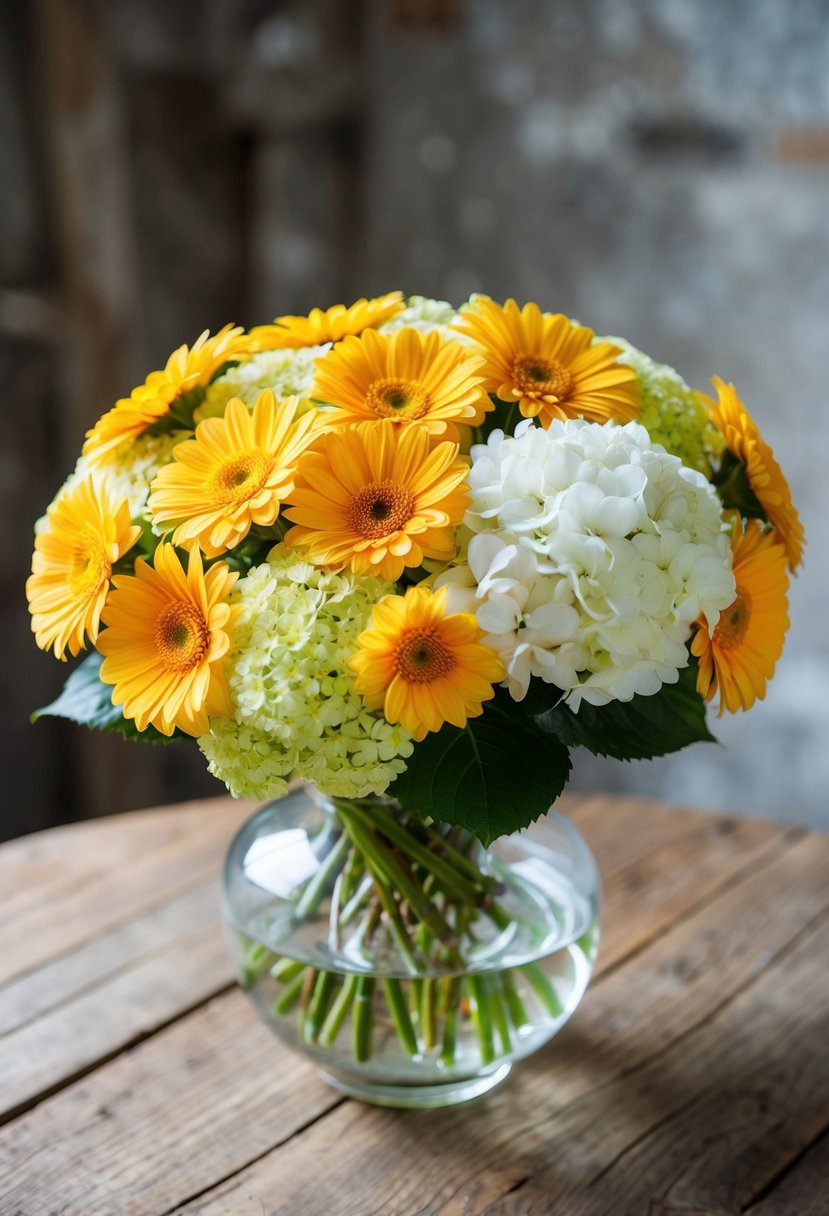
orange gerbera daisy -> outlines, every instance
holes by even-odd
[[[361,334],[366,329],[377,327],[399,313],[405,307],[402,292],[396,291],[374,299],[363,298],[348,306],[336,305],[324,311],[315,307],[308,316],[284,315],[276,318],[273,324],[255,327],[250,332],[249,338],[253,350],[290,349],[341,341],[345,336]]]
[[[772,677],[788,629],[786,551],[776,531],[765,531],[758,520],[750,519],[744,533],[741,521],[737,517],[733,545],[733,568],[736,584],[736,599],[722,613],[711,637],[705,622],[701,620],[691,645],[692,653],[699,658],[697,690],[709,701],[719,689],[720,714],[750,708],[756,700],[764,698],[766,682]]]
[[[286,516],[296,524],[284,537],[289,547],[305,547],[313,562],[337,567],[347,565],[357,574],[369,574],[395,581],[406,567],[418,567],[425,557],[449,560],[455,554],[454,527],[462,520],[468,498],[464,485],[469,466],[458,455],[457,445],[449,442],[434,443],[425,427],[396,428],[392,423],[377,421],[326,434],[299,461],[297,481]]]
[[[206,387],[221,367],[226,363],[238,360],[250,352],[250,346],[242,328],[228,324],[213,337],[205,330],[192,346],[182,345],[169,358],[164,369],[152,372],[143,384],[134,389],[128,398],[119,399],[114,407],[104,414],[88,433],[82,453],[99,460],[114,448],[135,438],[168,414],[174,407],[176,401],[196,389]]]
[[[776,529],[786,549],[790,571],[795,571],[802,561],[805,541],[803,526],[793,502],[789,485],[770,447],[763,439],[761,433],[740,399],[733,384],[727,384],[716,376],[711,379],[718,393],[718,403],[706,397],[710,419],[720,432],[728,449],[745,467],[745,473],[751,489],[769,521]]]
[[[462,728],[469,718],[481,715],[484,703],[494,695],[494,683],[504,679],[505,671],[497,654],[480,642],[481,632],[474,615],[462,613],[446,615],[446,587],[434,592],[421,585],[409,588],[404,596],[386,596],[373,609],[371,627],[359,636],[357,650],[348,663],[357,674],[356,687],[370,709],[381,709],[389,723],[400,723],[420,742],[428,732],[438,730],[447,722]]]
[[[369,330],[360,338],[348,338],[317,362],[317,375],[311,395],[338,408],[327,416],[332,424],[348,424],[356,421],[383,418],[399,423],[421,422],[433,434],[457,441],[459,436],[455,423],[478,425],[492,405],[482,388],[482,377],[478,374],[483,360],[459,343],[447,341],[436,331],[423,335],[417,329],[403,328],[389,335]]]
[[[229,401],[223,418],[209,418],[198,425],[194,439],[183,442],[173,450],[173,462],[163,467],[153,481],[149,504],[157,524],[176,523],[173,542],[188,549],[196,543],[209,558],[235,547],[248,533],[252,524],[270,526],[277,518],[281,504],[293,489],[296,462],[320,425],[322,415],[314,409],[296,418],[297,400],[293,396],[278,404],[272,391],[261,391],[252,412],[238,397]]]
[[[617,361],[622,350],[609,342],[594,342],[594,330],[574,324],[562,314],[543,314],[535,303],[527,303],[521,310],[512,298],[502,307],[487,297],[477,297],[473,305],[461,310],[461,320],[453,327],[473,339],[486,355],[482,373],[487,391],[507,402],[517,402],[524,417],[537,417],[545,429],[554,418],[583,417],[592,421],[630,421],[638,415],[638,403],[633,369]]]
[[[129,504],[126,499],[116,499],[105,482],[89,476],[62,494],[47,511],[47,527],[36,536],[31,575],[26,582],[26,593],[37,645],[44,650],[52,649],[56,657],[64,660],[66,648],[74,657],[85,645],[85,637],[95,644],[113,566],[139,538],[142,529],[131,525]]]
[[[204,572],[199,548],[190,551],[186,574],[172,544],[161,544],[156,550],[153,567],[140,559],[136,562],[135,576],[117,576],[101,618],[107,627],[98,638],[98,649],[105,657],[99,673],[104,681],[114,685],[112,699],[141,731],[151,724],[167,736],[177,728],[194,737],[207,733],[209,716],[231,717],[233,711],[222,661],[230,646],[229,632],[240,610],[226,601],[238,576],[220,561]]]

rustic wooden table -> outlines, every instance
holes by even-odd
[[[4,1216],[352,1216],[582,1214],[808,1216],[829,1212],[829,841],[790,827],[719,817],[637,801],[599,797],[561,800],[595,852],[605,883],[604,937],[596,977],[575,1018],[545,1051],[517,1068],[505,1086],[477,1104],[436,1113],[378,1110],[343,1099],[261,1026],[233,981],[217,920],[217,874],[224,847],[250,808],[223,800],[87,822],[23,839],[0,848],[0,1108],[0,1213]]]

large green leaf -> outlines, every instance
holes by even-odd
[[[61,693],[53,703],[32,713],[33,723],[43,716],[63,717],[91,728],[121,733],[125,738],[154,742],[170,742],[179,732],[170,737],[164,735],[151,726],[140,733],[133,721],[124,717],[121,708],[112,704],[112,687],[100,680],[101,655],[93,651],[70,674]]]
[[[536,716],[537,725],[568,746],[583,746],[595,754],[626,760],[651,758],[679,750],[694,742],[715,740],[706,725],[705,704],[696,690],[697,663],[693,659],[687,668],[681,670],[677,684],[663,684],[658,692],[650,696],[634,696],[630,702],[616,701],[598,708],[583,701],[577,713],[564,704]]]
[[[485,845],[497,837],[521,829],[545,813],[566,784],[571,765],[567,748],[553,736],[542,733],[518,714],[514,703],[506,704],[506,694],[486,704],[483,715],[469,721],[463,730],[447,725],[439,732],[430,734],[417,745],[404,773],[396,779],[390,791],[408,810],[461,826],[475,834]]]

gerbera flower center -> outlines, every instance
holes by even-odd
[[[221,463],[213,477],[213,491],[216,497],[227,504],[231,504],[247,500],[260,490],[266,481],[273,462],[262,452],[256,450],[236,454]]]
[[[207,652],[210,642],[210,633],[202,612],[193,604],[185,601],[174,600],[167,604],[158,619],[155,631],[155,643],[162,666],[171,671],[187,671],[199,664]]]
[[[572,391],[573,383],[572,374],[566,366],[556,360],[535,355],[521,355],[514,360],[512,366],[512,383],[521,396],[533,396],[550,397],[560,400],[566,399]]]
[[[401,529],[411,519],[415,509],[414,495],[405,487],[391,481],[370,484],[356,494],[352,499],[349,512],[349,522],[354,531],[366,539],[379,539]]]
[[[107,576],[105,556],[100,539],[93,530],[88,528],[83,528],[72,550],[70,581],[72,593],[80,598],[91,594],[98,588]]]
[[[429,412],[431,399],[428,393],[418,381],[389,378],[374,380],[369,386],[366,397],[366,405],[380,418],[400,418],[417,419]]]
[[[751,617],[751,600],[747,591],[743,589],[738,589],[738,595],[731,605],[722,612],[714,633],[714,643],[722,649],[731,649],[740,645],[750,623]]]
[[[435,627],[419,628],[414,627],[405,630],[394,651],[393,658],[395,671],[406,681],[416,683],[430,683],[448,675],[458,665],[454,655],[441,638],[439,632]]]

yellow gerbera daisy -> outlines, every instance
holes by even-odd
[[[253,350],[292,349],[341,341],[345,336],[361,334],[366,329],[377,327],[399,313],[405,307],[402,292],[396,291],[374,299],[363,298],[348,306],[336,305],[324,311],[315,307],[308,316],[285,315],[275,318],[273,324],[255,327],[250,331],[249,338]]]
[[[711,637],[705,622],[701,620],[691,645],[692,653],[699,658],[697,690],[709,701],[719,689],[720,714],[749,708],[765,695],[766,681],[772,677],[788,628],[786,550],[777,531],[765,531],[758,520],[750,519],[744,533],[739,518],[735,522],[733,570],[736,583],[736,599],[722,613]]]
[[[56,657],[65,659],[66,648],[74,657],[85,645],[85,637],[95,644],[113,566],[139,538],[142,529],[131,525],[129,504],[126,499],[116,499],[105,481],[88,477],[60,495],[47,512],[47,527],[36,536],[31,575],[26,582],[26,593],[37,645],[44,650],[52,649]]]
[[[805,541],[803,526],[793,502],[789,485],[770,447],[764,440],[756,424],[747,411],[732,384],[727,384],[716,376],[711,379],[718,393],[718,403],[706,397],[710,419],[720,432],[728,449],[744,466],[747,479],[768,520],[776,529],[788,555],[789,568],[794,572],[802,561]]]
[[[104,414],[87,434],[83,453],[99,460],[112,449],[135,438],[170,412],[176,400],[197,388],[205,387],[225,363],[237,360],[249,353],[250,346],[242,328],[228,324],[213,337],[205,330],[192,346],[182,345],[169,358],[164,369],[151,372],[143,384],[134,389],[128,398],[119,399],[114,407]]]
[[[521,310],[512,298],[502,307],[487,297],[477,297],[473,305],[461,310],[461,320],[453,327],[473,339],[486,355],[482,373],[487,391],[507,402],[517,402],[523,416],[536,417],[545,429],[554,418],[582,417],[592,421],[630,421],[638,415],[638,403],[633,369],[619,362],[620,348],[609,342],[594,343],[594,330],[574,324],[562,314],[543,314],[535,303],[527,303]]]
[[[298,401],[292,396],[279,404],[271,390],[261,391],[252,412],[238,397],[230,400],[222,418],[209,418],[199,424],[194,437],[173,449],[173,462],[163,467],[153,481],[149,504],[156,524],[177,524],[172,541],[188,549],[197,544],[208,557],[215,557],[237,545],[247,534],[252,524],[267,526],[274,524],[282,504],[293,489],[296,463],[321,423],[321,415],[316,409],[297,417]]]
[[[98,638],[98,649],[105,657],[99,673],[104,681],[114,685],[112,700],[143,731],[150,723],[167,736],[177,728],[195,737],[207,733],[209,716],[231,717],[233,711],[222,661],[230,646],[229,632],[241,608],[227,603],[229,593],[238,576],[220,561],[204,573],[201,555],[196,547],[190,552],[186,574],[172,544],[161,544],[155,552],[153,567],[141,559],[136,562],[135,575],[116,576],[102,616],[106,628]]]
[[[433,443],[426,427],[396,428],[392,423],[377,421],[326,434],[300,458],[295,489],[286,516],[296,524],[285,536],[288,547],[304,547],[313,562],[337,567],[348,565],[356,574],[369,574],[395,581],[406,567],[418,567],[425,557],[449,560],[455,554],[454,527],[461,521],[468,499],[464,485],[469,465],[458,457],[458,445],[448,442]]]
[[[347,424],[362,420],[390,419],[397,423],[420,422],[433,434],[457,441],[459,436],[455,423],[478,425],[492,405],[482,387],[482,376],[478,373],[483,361],[459,343],[447,341],[437,332],[423,334],[413,328],[403,328],[388,335],[369,330],[360,338],[347,338],[324,357],[317,361],[317,375],[311,395],[338,407],[327,416],[332,424]]]
[[[434,592],[421,585],[409,588],[404,596],[386,596],[373,609],[371,627],[359,635],[357,651],[348,662],[357,675],[356,688],[371,709],[382,708],[385,718],[392,724],[399,723],[420,742],[429,731],[437,731],[447,722],[459,727],[483,712],[482,703],[494,695],[493,684],[505,678],[503,664],[492,650],[480,643],[481,631],[473,614],[446,614],[446,587]]]

